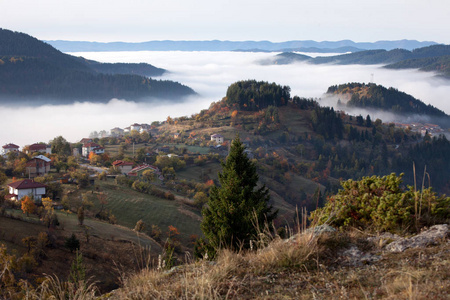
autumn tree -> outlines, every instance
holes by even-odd
[[[21,205],[22,212],[27,214],[28,217],[30,212],[32,215],[36,210],[36,206],[34,202],[30,197],[26,196],[25,196],[22,198]]]
[[[266,221],[269,225],[276,216],[278,211],[272,211],[272,207],[269,203],[270,198],[269,191],[265,186],[257,187],[258,181],[258,176],[256,170],[256,166],[247,156],[244,152],[245,148],[238,137],[232,141],[230,152],[225,163],[222,163],[222,172],[218,174],[219,177],[220,187],[214,186],[211,188],[209,200],[206,207],[202,210],[203,219],[201,226],[202,231],[214,248],[223,248],[238,249],[241,247],[248,248],[250,244],[250,240],[256,237],[257,231],[255,225],[262,227]]]
[[[85,207],[81,206],[78,208],[77,215],[78,221],[80,226],[83,225],[84,219],[84,208]]]
[[[58,136],[51,141],[51,151],[59,156],[67,156],[71,155],[71,149],[70,144],[64,137],[60,136]]]
[[[140,220],[138,220],[135,226],[134,231],[139,232],[143,232],[145,229],[146,225],[141,218]]]

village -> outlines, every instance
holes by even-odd
[[[99,173],[106,172],[114,177],[120,174],[129,177],[142,178],[144,174],[157,180],[162,184],[165,179],[164,175],[168,178],[170,174],[164,174],[158,167],[146,162],[146,157],[157,156],[172,158],[178,157],[178,154],[172,153],[170,146],[162,145],[144,153],[144,157],[141,162],[132,161],[128,158],[114,160],[111,164],[109,169],[102,165],[94,162],[93,157],[99,157],[103,155],[110,155],[103,146],[98,143],[99,138],[105,138],[109,137],[121,139],[125,138],[133,133],[143,135],[147,140],[151,137],[158,137],[158,129],[151,125],[135,123],[123,129],[117,127],[110,130],[110,134],[105,131],[101,131],[99,135],[97,133],[91,134],[92,138],[83,138],[71,148],[71,154],[81,166],[95,172],[90,177],[95,178]],[[22,154],[29,158],[24,165],[23,172],[14,176],[11,182],[7,184],[9,193],[4,199],[20,202],[23,197],[31,195],[36,203],[40,203],[41,199],[46,195],[46,185],[42,183],[34,181],[34,178],[48,175],[56,160],[52,155],[52,144],[38,143],[23,146],[22,151],[19,146],[13,143],[9,143],[2,146],[1,155],[4,159],[11,159]],[[210,139],[206,148],[211,152],[225,154],[222,150],[227,149],[222,145],[226,145],[223,135],[214,133],[210,135]],[[71,180],[68,175],[63,175],[59,178],[60,183],[67,183]],[[174,140],[180,138],[180,133],[174,133],[172,137]],[[132,154],[135,155],[137,151],[134,150],[135,143],[133,142]],[[246,150],[247,154],[251,156],[251,150]],[[96,165],[103,168],[92,167]],[[25,178],[19,180],[18,177]]]
[[[412,132],[419,133],[423,136],[429,135],[433,137],[434,136],[438,136],[445,133],[445,130],[440,127],[439,125],[427,123],[422,123],[414,122],[412,123],[394,123],[395,127],[412,130]]]

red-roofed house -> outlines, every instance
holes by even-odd
[[[126,174],[129,176],[135,176],[140,177],[145,170],[150,170],[157,174],[158,178],[161,179],[161,174],[159,168],[151,165],[146,164],[142,164],[134,168],[129,172]]]
[[[10,143],[9,144],[5,144],[7,145],[2,146],[2,154],[5,155],[10,152],[18,152],[20,147],[14,144]]]
[[[101,146],[93,142],[89,142],[91,143],[87,143],[82,146],[82,154],[83,156],[88,157],[90,153],[90,152],[94,152],[96,154],[103,154],[104,152],[104,148]]]
[[[26,168],[26,172],[30,177],[34,177],[44,175],[49,173],[50,169],[50,165],[51,159],[48,158],[42,155],[39,155],[34,157],[29,161],[27,162],[25,166]]]
[[[43,144],[39,144],[35,143],[37,144],[33,144],[27,147],[26,153],[29,154],[36,152],[44,153],[49,154],[51,154],[51,146],[49,145]]]
[[[42,197],[46,192],[46,185],[36,182],[31,179],[26,179],[24,180],[16,181],[12,183],[8,184],[9,191],[9,195],[6,196],[6,199],[19,201],[25,196],[30,195],[34,197],[34,199],[40,201]]]
[[[81,144],[85,144],[93,142],[93,139],[89,138],[84,138],[80,140],[80,142]]]
[[[112,164],[115,169],[119,171],[123,174],[126,174],[130,172],[133,168],[132,169],[133,164],[132,162],[128,162],[120,160],[117,160],[112,163]]]

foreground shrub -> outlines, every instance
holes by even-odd
[[[377,176],[365,177],[358,181],[350,180],[341,183],[343,188],[338,193],[330,198],[324,207],[312,213],[312,219],[318,219],[320,225],[326,223],[341,228],[355,227],[371,231],[416,231],[426,225],[449,222],[450,214],[450,197],[438,196],[430,188],[415,192],[413,187],[409,186],[407,190],[400,189],[403,173],[398,176],[392,174],[381,177]]]

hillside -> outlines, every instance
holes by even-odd
[[[343,220],[333,220],[328,223],[342,229],[338,232],[324,226],[325,235],[300,234],[310,225],[305,215],[321,207],[332,207],[335,201],[347,201],[340,185],[346,179],[360,180],[364,176],[371,184],[369,197],[359,194],[350,180],[344,186],[355,198],[371,201],[365,208],[377,212],[374,216],[380,225],[380,215],[389,218],[390,231],[401,234],[419,231],[418,215],[423,226],[437,220],[430,212],[442,214],[444,220],[448,220],[448,198],[438,195],[449,192],[450,143],[443,135],[432,137],[366,117],[348,115],[320,105],[318,101],[289,95],[289,87],[261,81],[248,80],[229,85],[230,98],[226,97],[195,115],[151,123],[152,135],[133,132],[124,136],[94,138],[95,142],[105,147],[107,153],[89,156],[91,166],[103,167],[104,173],[98,174],[92,184],[88,173],[64,147],[58,148],[50,156],[55,162],[50,174],[36,179],[48,185],[50,196],[65,210],[58,212],[42,207],[28,217],[20,209],[19,204],[0,199],[0,242],[0,268],[5,261],[14,277],[0,277],[0,293],[49,292],[23,285],[20,280],[28,280],[34,287],[45,288],[40,282],[49,282],[42,273],[57,275],[60,281],[53,287],[70,288],[70,270],[74,270],[75,254],[71,253],[65,242],[74,232],[80,241],[86,275],[99,283],[80,285],[80,290],[94,287],[97,294],[121,288],[103,295],[105,299],[149,298],[176,299],[181,297],[238,298],[334,298],[344,292],[357,298],[368,293],[395,298],[419,289],[424,297],[445,295],[446,289],[427,288],[426,282],[439,282],[446,287],[448,279],[448,243],[443,235],[432,243],[433,247],[407,250],[403,253],[392,253],[386,245],[400,237],[367,226],[366,212],[353,204],[344,206],[338,211],[357,210]],[[212,263],[207,258],[196,261],[194,257],[205,255],[200,238],[201,208],[205,205],[212,186],[219,184],[217,179],[230,142],[237,134],[246,146],[246,153],[256,165],[260,184],[270,188],[271,203],[279,212],[272,229],[263,230],[254,243],[254,248],[240,253],[220,252]],[[153,172],[139,176],[118,175],[111,163],[121,159],[136,165],[147,163],[159,168],[162,177],[152,176]],[[22,174],[27,155],[21,153],[0,160],[0,180],[4,182]],[[405,173],[395,188],[372,182],[377,175]],[[375,197],[398,204],[404,202],[408,209],[395,209],[395,219],[388,210],[372,204]],[[422,171],[426,179],[418,195],[408,186],[422,180]],[[407,276],[392,284],[386,279],[400,270]],[[221,134],[225,141],[220,145],[210,139],[213,133]],[[396,201],[406,189],[407,201]],[[54,224],[48,214],[56,214],[59,225]],[[325,214],[311,224],[329,218]],[[336,289],[329,288],[333,282],[340,282]],[[68,183],[59,183],[62,177],[69,178]],[[84,224],[79,225],[81,207]],[[67,143],[68,149],[82,146]],[[429,186],[439,194],[431,194]],[[363,185],[359,192],[367,192]],[[61,137],[52,142],[63,142]],[[81,299],[90,299],[86,293]],[[405,279],[409,285],[401,285]]]
[[[440,110],[431,105],[427,105],[421,101],[415,98],[410,95],[393,88],[386,88],[383,86],[370,83],[371,84],[357,83],[349,83],[347,84],[337,85],[329,87],[327,91],[327,95],[333,95],[338,97],[342,97],[343,100],[347,99],[346,105],[349,107],[372,108],[399,114],[414,114],[433,118],[434,122],[441,125],[446,128],[450,127],[450,117]]]
[[[309,56],[290,52],[284,52],[276,55],[270,59],[258,62],[263,65],[274,64],[289,64],[299,62],[305,62],[313,64],[338,64],[342,65],[355,64],[369,65],[374,64],[383,64],[386,68],[395,69],[416,68],[425,71],[434,71],[445,77],[449,77],[450,72],[449,68],[450,45],[434,45],[415,49],[411,51],[403,49],[397,49],[387,50],[381,49],[361,51],[339,55],[322,57],[320,56],[314,58]]]
[[[442,76],[450,79],[450,55],[443,55],[443,56],[428,58],[421,58],[404,60],[396,63],[390,64],[385,66],[385,68],[394,69],[408,69],[412,68],[414,69],[418,69],[422,71],[432,71],[436,72]]]
[[[32,103],[36,100],[46,103],[67,103],[75,100],[84,101],[106,102],[113,98],[122,98],[130,100],[148,100],[152,98],[178,98],[196,93],[192,89],[179,83],[168,81],[155,80],[147,77],[161,75],[166,71],[147,64],[105,64],[65,54],[49,45],[23,33],[13,32],[8,30],[0,29],[0,91],[3,101],[13,100],[18,101],[28,101]]]

